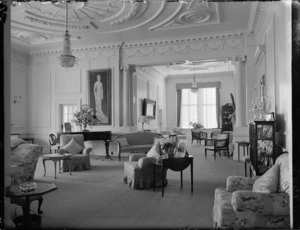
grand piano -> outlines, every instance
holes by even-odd
[[[87,132],[58,132],[57,135],[57,141],[59,144],[60,140],[60,136],[66,134],[83,134],[84,138],[84,141],[95,140],[101,140],[105,142],[106,154],[105,158],[110,159],[111,159],[111,156],[109,154],[109,147],[111,140],[111,131],[97,131],[95,132],[89,131]]]

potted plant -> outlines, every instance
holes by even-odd
[[[189,125],[190,125],[194,128],[192,129],[200,129],[205,127],[200,123],[202,122],[190,122]]]
[[[95,111],[87,105],[82,105],[80,108],[80,110],[75,112],[74,114],[74,118],[72,120],[76,125],[77,126],[82,126],[83,128],[82,132],[83,131],[89,131],[85,128],[87,128],[87,125],[92,125],[96,124],[97,120],[97,118],[95,114]]]

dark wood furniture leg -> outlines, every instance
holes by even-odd
[[[181,181],[181,190],[183,186],[183,173],[181,169],[180,173]]]
[[[190,165],[191,173],[191,193],[193,193],[193,158]]]
[[[162,161],[161,168],[162,182],[162,198],[164,195],[164,180],[163,182],[164,174],[164,165]]]
[[[155,191],[156,184],[155,177],[155,164],[153,164],[153,191]]]

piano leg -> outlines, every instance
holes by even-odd
[[[111,156],[109,154],[109,150],[110,140],[106,140],[105,143],[106,154],[104,159],[102,160],[108,159],[112,160]]]

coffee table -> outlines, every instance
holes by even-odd
[[[54,183],[37,183],[35,190],[27,192],[22,192],[19,185],[15,185],[7,187],[6,188],[5,195],[6,197],[15,198],[25,198],[25,207],[24,211],[23,216],[19,217],[16,218],[15,222],[19,222],[23,223],[23,228],[26,229],[30,229],[29,222],[30,224],[30,220],[40,220],[40,216],[35,214],[30,214],[30,204],[31,202],[30,197],[35,196],[41,196],[52,191],[56,190],[57,188]]]
[[[192,155],[188,155],[184,157],[166,157],[156,158],[153,165],[153,174],[154,182],[153,189],[155,192],[155,166],[157,165],[161,166],[162,179],[163,177],[164,179],[164,168],[167,168],[173,171],[180,171],[181,179],[181,189],[183,186],[183,170],[184,170],[189,166],[190,166],[191,174],[191,193],[193,193],[193,157]],[[162,198],[164,195],[164,187],[162,184]]]
[[[58,161],[59,163],[59,173],[63,172],[62,171],[61,168],[61,160],[66,160],[70,161],[69,168],[69,172],[71,176],[72,174],[71,175],[72,161],[72,154],[67,154],[67,153],[62,155],[58,154],[46,154],[42,156],[43,160],[44,172],[44,177],[46,174],[46,170],[45,161],[49,160],[53,161],[54,165],[55,175],[55,180],[56,178],[56,167]]]

